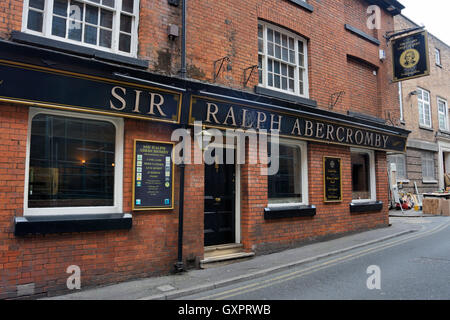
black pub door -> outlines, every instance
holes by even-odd
[[[230,243],[234,243],[235,233],[234,222],[235,224],[235,165],[221,164],[205,165],[205,179],[204,212],[204,242],[205,246],[216,245]]]

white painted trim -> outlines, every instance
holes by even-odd
[[[241,243],[241,167],[239,164],[235,164],[235,243]]]
[[[359,153],[364,153],[369,155],[370,175],[370,192],[371,196],[370,199],[352,199],[352,203],[360,203],[370,201],[376,201],[377,197],[376,192],[376,177],[375,158],[375,154],[373,150],[358,148],[350,148],[351,153],[352,152]]]
[[[263,83],[261,84],[258,83],[258,86],[293,96],[298,96],[303,97],[309,99],[309,79],[308,56],[308,41],[301,36],[286,29],[281,28],[277,26],[261,20],[258,20],[258,25],[263,25],[263,63],[262,67],[263,75]],[[295,63],[286,62],[281,59],[273,58],[276,60],[283,61],[283,63],[290,65],[295,65],[294,78],[294,93],[288,90],[285,90],[271,86],[268,86],[268,78],[267,80],[268,67],[267,32],[267,28],[270,28],[285,35],[289,37],[294,38],[295,56]],[[304,62],[304,77],[303,81],[304,85],[304,94],[300,94],[298,71],[303,67],[299,67],[298,58],[299,51],[298,48],[298,41],[303,42],[305,47],[303,52],[305,61]]]
[[[438,149],[439,147],[438,154],[438,173],[439,189],[444,189],[445,185],[444,180],[444,153],[450,153],[450,143],[441,141],[438,141]],[[448,169],[450,173],[450,168],[448,168]]]
[[[300,148],[301,162],[301,169],[300,167],[301,172],[302,202],[298,203],[281,203],[268,204],[268,208],[273,208],[290,207],[294,205],[309,205],[309,200],[308,175],[309,171],[308,169],[307,146],[307,141],[302,141],[284,138],[280,138],[279,143],[283,145],[288,145]]]
[[[449,131],[449,127],[448,110],[448,105],[447,100],[437,96],[437,106],[438,122],[438,126],[440,130],[447,132]],[[439,115],[442,113],[439,110],[439,103],[444,103],[444,110],[445,122],[446,126],[445,128],[441,128],[439,119]]]
[[[137,56],[138,45],[139,39],[138,40],[139,19],[140,9],[139,11],[140,0],[134,0],[134,10],[133,14],[127,12],[127,15],[133,15],[131,33],[131,40],[130,53],[124,52],[119,50],[120,20],[120,12],[122,1],[120,0],[116,0],[114,9],[113,18],[111,48],[106,48],[99,45],[95,45],[56,36],[51,35],[52,24],[53,0],[45,0],[43,18],[43,27],[42,32],[33,31],[27,28],[29,0],[24,0],[22,16],[22,26],[21,28],[22,32],[47,38],[80,46],[91,48],[124,56],[136,58]],[[80,2],[89,4],[98,7],[104,7],[111,11],[112,8],[95,3],[94,2],[90,3],[83,0],[77,0]],[[84,31],[82,33],[82,38],[83,40]]]
[[[24,210],[24,216],[32,216],[49,215],[58,216],[72,214],[70,215],[85,214],[100,214],[123,213],[123,157],[124,123],[123,118],[110,117],[95,115],[88,115],[81,113],[77,113],[55,110],[35,108],[30,108],[29,113],[27,139],[26,160],[25,165]],[[114,183],[114,206],[102,207],[69,207],[47,208],[28,208],[28,193],[30,150],[31,130],[32,119],[38,114],[42,113],[62,116],[105,121],[111,122],[116,128],[116,133]]]

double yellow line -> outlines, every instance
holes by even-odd
[[[428,231],[422,232],[416,235],[411,236],[360,251],[348,255],[323,262],[301,270],[295,271],[272,278],[232,289],[197,299],[195,300],[222,300],[246,293],[252,292],[261,289],[277,284],[292,280],[338,264],[344,261],[349,261],[371,253],[377,252],[382,250],[388,248],[437,233],[447,228],[450,224],[450,223],[445,223],[447,224],[440,225]]]

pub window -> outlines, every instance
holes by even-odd
[[[43,36],[49,38],[68,42],[120,54],[136,56],[137,46],[137,32],[139,0],[24,0],[23,31],[29,33]]]
[[[56,213],[112,213],[121,211],[121,190],[122,146],[121,139],[123,127],[120,119],[111,119],[103,117],[91,116],[85,117],[73,116],[63,112],[40,112],[34,110],[31,115],[29,135],[25,208],[25,214]]]
[[[435,167],[434,162],[435,164],[434,157],[434,153],[430,152],[423,152],[422,155],[422,174],[423,180],[429,180],[434,181],[435,179]]]
[[[263,87],[308,98],[308,80],[307,57],[307,43],[305,39],[290,32],[263,22],[259,22],[258,27],[258,55],[259,85]]]
[[[353,149],[352,147],[351,154],[352,185],[352,198],[354,202],[360,201],[371,200],[376,200],[375,189],[375,174],[374,155],[373,151],[360,149]]]
[[[300,142],[296,143],[282,142],[278,144],[278,155],[277,159],[272,159],[272,163],[278,159],[279,167],[276,173],[268,176],[268,197],[269,205],[281,205],[285,204],[289,205],[296,204],[307,204],[308,200],[307,199],[307,170],[306,145]],[[269,146],[268,151],[269,156],[271,156]]]
[[[420,88],[419,87],[417,91],[418,95],[419,119],[419,124],[426,127],[431,127],[431,116],[430,97],[430,93],[427,91]]]

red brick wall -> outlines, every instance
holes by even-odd
[[[13,217],[23,215],[25,164],[28,118],[28,107],[1,103],[0,108],[1,159],[0,163],[0,298],[16,297],[16,285],[34,283],[36,295],[43,292],[56,293],[66,291],[67,267],[71,265],[78,265],[81,269],[81,284],[84,288],[95,285],[117,282],[146,276],[165,274],[173,270],[173,265],[177,258],[179,181],[179,168],[175,169],[175,209],[167,211],[145,211],[133,212],[133,228],[128,231],[112,231],[42,235],[15,237],[13,233]],[[186,196],[184,257],[193,258],[203,255],[203,166],[186,165]],[[132,163],[134,139],[169,141],[173,129],[167,125],[135,120],[125,120],[123,190],[123,212],[131,212],[132,186],[133,167]]]
[[[378,90],[377,76],[372,73],[378,71],[372,66],[350,58],[347,61],[347,73],[348,79],[346,93],[350,102],[347,106],[347,110],[372,115],[377,117],[381,117],[381,110],[377,107],[378,103],[377,88]]]
[[[386,110],[398,110],[397,87],[388,82],[391,77],[390,56],[384,63],[378,60],[378,48],[388,49],[382,35],[393,29],[392,17],[382,13],[382,29],[377,32],[365,29],[366,1],[336,1],[332,0],[310,1],[315,11],[311,13],[285,0],[245,1],[232,0],[224,1],[197,0],[188,2],[187,57],[189,78],[213,83],[214,73],[214,61],[228,55],[231,59],[231,71],[225,69],[218,77],[217,84],[243,90],[243,70],[257,63],[257,22],[261,19],[288,29],[308,39],[308,53],[310,98],[316,100],[319,108],[328,109],[331,94],[342,90],[347,91],[343,99],[333,110],[343,113],[350,109],[357,111],[366,111],[373,115],[383,116]],[[79,233],[16,238],[13,234],[13,217],[23,215],[23,196],[28,108],[23,106],[1,104],[0,113],[1,148],[0,171],[0,298],[15,297],[17,284],[35,283],[36,293],[48,292],[52,294],[66,290],[66,267],[73,264],[81,266],[83,287],[166,273],[171,270],[177,256],[178,209],[178,181],[176,177],[175,209],[170,211],[137,212],[133,214],[133,228],[127,231]],[[387,225],[387,186],[385,153],[377,153],[377,198],[385,203],[382,213],[351,215],[348,206],[351,198],[350,148],[323,144],[308,143],[309,203],[317,206],[317,215],[313,218],[299,218],[264,222],[263,209],[267,204],[267,177],[260,175],[260,165],[245,165],[241,167],[242,195],[241,209],[242,241],[247,250],[265,251],[271,248],[286,247],[310,238]],[[167,28],[170,23],[180,25],[180,8],[168,6],[167,1],[141,0],[139,35],[139,57],[150,61],[150,71],[176,75],[179,69],[180,39],[172,41],[167,38]],[[203,205],[204,171],[202,165],[187,165],[186,170],[185,197],[184,258],[203,256]],[[170,140],[171,127],[163,124],[125,119],[124,170],[123,200],[125,213],[131,211],[132,159],[133,140],[137,138],[152,140]],[[326,155],[343,157],[344,197],[342,204],[327,205],[323,203],[322,158]],[[365,83],[371,90],[353,102],[351,93],[354,74],[347,72],[349,54],[379,67],[375,94],[375,82]],[[9,38],[11,30],[21,30],[22,0],[0,1],[0,38]],[[379,47],[345,30],[346,22],[378,38],[382,42]],[[370,111],[360,109],[360,103],[364,100],[370,101]],[[246,90],[252,91],[258,80],[254,75]]]
[[[386,187],[387,183],[386,158],[384,152],[375,152],[377,200],[384,201],[383,210],[379,212],[358,214],[350,214],[349,204],[352,200],[351,165],[350,148],[313,143],[308,143],[308,173],[309,203],[316,206],[316,217],[304,217],[275,220],[264,220],[264,209],[268,204],[267,193],[267,177],[260,175],[261,164],[253,165],[244,165],[241,170],[242,180],[242,203],[241,208],[242,212],[243,244],[246,249],[261,252],[269,251],[281,248],[291,247],[297,244],[322,237],[379,227],[384,227],[388,225],[388,215]],[[341,157],[342,161],[343,193],[343,201],[339,203],[324,203],[323,184],[323,156]]]

